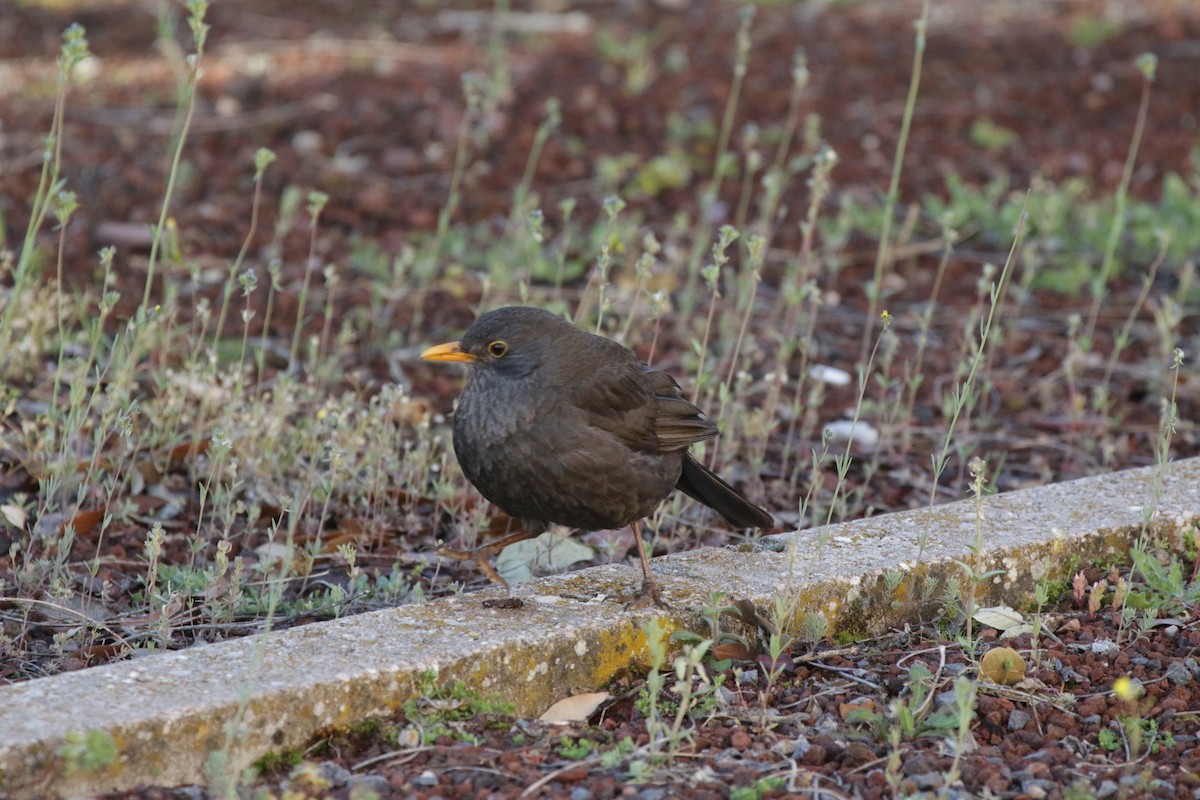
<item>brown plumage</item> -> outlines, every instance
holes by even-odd
[[[467,553],[451,553],[478,561],[493,578],[498,578],[485,559],[509,544],[536,536],[553,523],[588,531],[633,526],[644,574],[641,596],[661,603],[637,524],[676,488],[713,509],[737,528],[770,528],[774,520],[686,452],[689,445],[717,436],[717,426],[685,398],[672,376],[647,366],[629,349],[606,338],[588,333],[550,312],[530,307],[505,307],[485,314],[469,327],[462,340],[428,349],[422,359],[467,363],[469,375],[453,420],[454,451],[467,477],[487,499],[520,522],[523,530]]]

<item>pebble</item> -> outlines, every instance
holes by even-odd
[[[1015,709],[1009,713],[1008,723],[1008,727],[1010,731],[1022,730],[1031,719],[1031,715],[1028,713],[1019,709]]]
[[[594,794],[589,788],[578,786],[573,788],[570,796],[570,800],[593,800]]]
[[[1100,800],[1114,795],[1119,792],[1119,787],[1114,781],[1105,779],[1097,788],[1096,797]]]
[[[432,770],[425,770],[418,776],[412,780],[413,786],[430,787],[438,785],[438,777]]]
[[[822,745],[811,744],[804,752],[801,758],[802,763],[806,766],[819,766],[825,763],[827,756],[827,751]]]
[[[1065,682],[1066,681],[1081,683],[1087,683],[1088,679],[1072,667],[1063,667],[1057,671]]]
[[[794,739],[780,739],[770,748],[770,752],[774,753],[785,758],[801,758],[810,746],[808,739],[804,735],[800,735]]]
[[[351,776],[351,772],[336,762],[330,761],[323,761],[318,766],[319,774],[327,780],[335,787],[340,787],[345,785],[349,780]]]
[[[1035,800],[1048,797],[1051,792],[1059,788],[1059,785],[1053,781],[1037,779],[1028,780],[1022,781],[1021,786],[1024,794]]]
[[[926,756],[919,754],[915,754],[904,759],[902,763],[903,772],[907,774],[913,774],[931,772],[936,771],[934,763]]]
[[[1091,645],[1091,650],[1095,655],[1104,656],[1114,655],[1119,652],[1120,648],[1113,641],[1105,639],[1095,641]]]
[[[917,790],[931,790],[943,785],[944,779],[941,773],[937,772],[926,772],[907,776],[907,780],[912,782]]]
[[[659,787],[649,787],[644,789],[638,794],[639,800],[663,800],[666,796],[666,789]]]
[[[853,769],[862,766],[875,760],[875,753],[870,747],[861,742],[855,741],[851,741],[846,746],[841,755],[841,762],[842,766],[848,769]]]
[[[824,714],[812,727],[815,732],[819,734],[828,734],[836,732],[841,728],[841,724],[840,719],[831,714]]]
[[[938,706],[952,706],[955,704],[957,699],[955,690],[951,689],[937,694],[935,699]]]
[[[390,783],[386,777],[376,774],[366,774],[364,775],[356,775],[349,778],[346,784],[350,797],[364,796],[372,793],[380,797],[386,797],[390,792]]]
[[[752,745],[753,741],[750,735],[745,730],[739,730],[734,732],[730,738],[730,746],[739,750],[744,750],[748,748]]]
[[[1107,699],[1102,695],[1097,694],[1081,699],[1076,706],[1076,712],[1083,716],[1090,716],[1102,714],[1107,707]]]
[[[1183,685],[1191,682],[1194,678],[1192,671],[1183,663],[1179,661],[1172,661],[1165,671],[1165,677],[1172,683],[1176,685]]]

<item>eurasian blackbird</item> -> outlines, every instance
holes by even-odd
[[[467,363],[469,376],[453,419],[453,447],[464,473],[484,497],[521,523],[522,530],[471,551],[449,551],[447,555],[474,560],[494,579],[499,579],[486,557],[513,543],[536,536],[553,523],[584,530],[613,529],[632,525],[645,579],[636,600],[662,603],[637,524],[676,488],[713,509],[736,528],[767,528],[775,524],[771,515],[750,502],[686,451],[691,444],[717,436],[719,428],[683,396],[679,385],[669,374],[649,367],[629,349],[606,338],[583,331],[557,315],[532,307],[503,307],[480,316],[459,341],[435,346],[421,353],[424,360]]]

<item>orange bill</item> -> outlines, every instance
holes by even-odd
[[[420,356],[422,360],[450,362],[472,363],[476,360],[474,356],[462,350],[458,341],[438,345],[427,349]]]

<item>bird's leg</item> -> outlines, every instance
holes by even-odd
[[[637,609],[647,607],[651,602],[662,608],[670,608],[661,597],[661,590],[651,572],[649,561],[642,538],[639,522],[635,521],[630,525],[634,534],[643,571],[643,581],[641,589],[626,606],[627,609]]]
[[[532,538],[539,534],[528,533],[522,530],[476,548],[468,550],[457,549],[444,546],[438,548],[437,555],[460,561],[471,561],[494,582],[498,583],[508,589],[508,583],[489,562],[490,556],[512,544]]]

